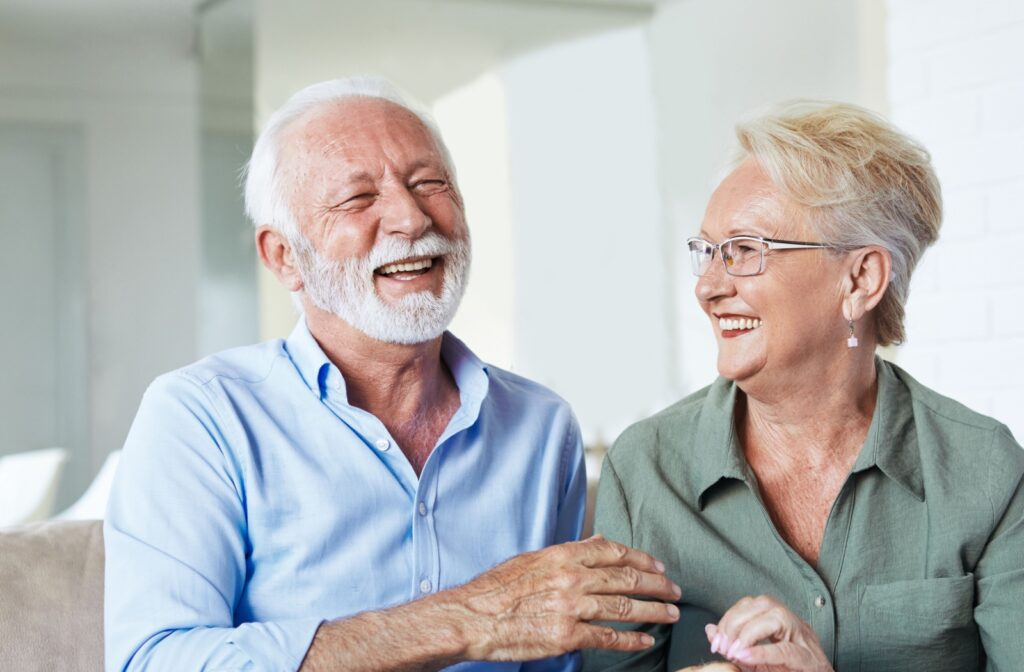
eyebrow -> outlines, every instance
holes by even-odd
[[[357,169],[342,175],[339,180],[339,184],[348,184],[373,181],[376,179],[375,175],[365,170]],[[436,168],[447,175],[447,170],[443,161],[437,161],[427,158],[422,158],[415,161],[409,166],[408,173],[411,174],[416,172],[425,168]]]

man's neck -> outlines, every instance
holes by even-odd
[[[318,309],[307,307],[306,318],[310,333],[333,364],[338,367],[345,381],[348,401],[351,405],[364,409],[379,418],[401,423],[412,419],[431,408],[435,408],[458,393],[454,380],[441,358],[442,336],[423,343],[408,345],[381,342],[362,333],[335,316]]]

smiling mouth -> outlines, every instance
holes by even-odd
[[[759,328],[763,322],[758,318],[728,317],[719,317],[719,327],[724,332],[737,332],[748,331]]]
[[[433,258],[423,258],[400,261],[384,265],[374,270],[374,274],[389,278],[400,279],[409,279],[426,274],[441,257],[435,257]]]

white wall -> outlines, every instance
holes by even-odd
[[[66,503],[82,491],[108,451],[120,448],[145,386],[159,373],[186,363],[195,356],[196,292],[199,257],[196,84],[195,68],[184,39],[170,46],[165,39],[119,44],[109,39],[64,44],[59,40],[36,39],[15,33],[10,25],[0,36],[0,120],[68,124],[82,129],[84,137],[86,249],[89,311],[88,356],[89,380],[88,398],[90,427],[87,453],[73,456],[60,502]],[[17,316],[4,316],[5,329],[17,324]]]
[[[663,250],[665,220],[658,188],[658,151],[646,29],[637,26],[575,40],[519,58],[500,70],[507,89],[514,243],[515,321],[515,370],[554,388],[573,404],[588,443],[610,442],[627,426],[675,400],[677,392],[670,363],[674,349],[668,271]]]
[[[250,0],[223,0],[202,11],[197,22],[198,77],[200,92],[201,160],[202,246],[201,271],[199,284],[198,353],[204,355],[228,348],[259,341],[259,307],[257,263],[253,229],[244,213],[241,179],[243,167],[249,159],[254,139],[252,8]]]
[[[945,218],[939,242],[926,255],[914,278],[908,309],[908,341],[897,351],[896,360],[924,383],[1010,425],[1019,441],[1024,435],[1024,267],[1017,252],[1024,247],[1024,211],[1019,202],[1024,189],[1024,27],[1024,4],[1016,0],[961,2],[954,0],[889,0],[890,95],[893,121],[923,142],[931,152],[944,192]]]

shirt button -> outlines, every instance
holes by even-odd
[[[430,580],[424,579],[419,583],[419,588],[421,593],[429,593],[431,590],[431,585]]]
[[[376,448],[382,451],[387,451],[390,447],[390,442],[384,438],[380,438],[375,441]]]
[[[418,506],[418,512],[420,516],[426,516],[427,512],[427,507],[425,503],[424,502],[420,502]]]
[[[818,608],[822,608],[826,605],[826,601],[824,597],[820,594],[815,597],[814,601],[814,605]]]

